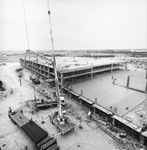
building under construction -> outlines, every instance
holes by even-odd
[[[57,71],[58,77],[60,84],[64,85],[79,81],[83,80],[84,79],[92,78],[96,76],[104,74],[109,73],[123,69],[126,69],[126,61],[122,60],[110,59],[98,59],[77,57],[57,57]],[[54,77],[53,61],[49,58],[50,61],[45,60],[38,58],[32,57],[34,58],[26,58],[25,63],[25,67],[32,72],[46,80],[47,80],[47,78],[50,83]],[[24,62],[24,59],[20,59],[20,62],[23,66]]]
[[[57,62],[57,72],[59,81],[63,91],[65,93],[70,97],[77,101],[78,102],[93,113],[98,115],[102,117],[108,122],[109,122],[115,126],[126,131],[128,135],[130,135],[139,141],[144,145],[146,145],[147,141],[146,131],[142,133],[142,127],[140,127],[129,121],[123,118],[124,114],[129,111],[126,106],[127,102],[124,108],[120,108],[121,112],[116,113],[117,110],[112,110],[111,105],[109,109],[106,105],[101,104],[97,99],[93,100],[85,96],[83,96],[83,91],[79,92],[77,92],[69,86],[67,86],[73,83],[84,80],[87,81],[86,79],[91,79],[97,76],[100,76],[100,74],[102,78],[104,74],[107,74],[115,72],[119,70],[123,70],[127,69],[127,64],[125,60],[119,60],[110,58],[100,59],[90,58],[70,57],[58,57],[56,58]],[[49,57],[48,60],[50,61],[47,61],[37,57],[31,57],[24,59],[20,59],[20,62],[22,66],[44,79],[46,81],[53,85],[54,83],[54,71],[53,62]],[[145,94],[137,92],[133,95],[136,99],[138,96],[143,98],[139,102],[144,101],[145,97]],[[130,104],[130,109],[134,107],[140,103],[134,103],[134,105]],[[124,106],[125,101],[124,98],[122,102]],[[115,83],[115,78],[113,81],[114,85]],[[106,103],[110,103],[108,99]],[[128,101],[132,98],[130,97],[129,97]],[[120,104],[118,108],[122,106]],[[118,109],[115,106],[114,109]]]

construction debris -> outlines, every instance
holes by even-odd
[[[30,78],[30,79],[33,83],[34,84],[40,84],[40,83],[39,79],[35,78]]]

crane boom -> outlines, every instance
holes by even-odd
[[[55,81],[56,95],[58,103],[58,108],[59,118],[62,117],[61,104],[60,92],[59,88],[58,79],[57,72],[56,61],[54,47],[53,37],[52,30],[51,17],[51,13],[50,9],[49,0],[47,0],[48,6],[48,14],[49,18],[50,30],[51,42],[53,54],[53,56],[54,66],[53,64],[54,69]]]

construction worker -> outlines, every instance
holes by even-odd
[[[79,124],[79,128],[82,129],[83,129],[82,124],[81,126],[82,119],[80,117]]]
[[[9,106],[8,113],[9,119],[10,117],[11,112],[12,114],[12,108],[10,107]]]
[[[23,110],[21,109],[20,108],[20,113],[24,114],[23,113]]]

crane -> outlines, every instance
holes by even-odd
[[[33,54],[37,57],[39,57],[43,59],[49,63],[51,65],[53,65],[54,75],[55,81],[55,85],[56,97],[58,105],[58,109],[57,111],[55,110],[50,117],[50,120],[56,128],[59,133],[60,131],[62,135],[72,130],[74,130],[74,126],[70,121],[68,117],[64,114],[63,115],[62,106],[62,102],[64,101],[64,97],[61,96],[60,91],[59,83],[58,79],[57,70],[55,54],[53,38],[52,30],[51,19],[51,14],[49,6],[50,6],[49,4],[49,0],[47,0],[48,6],[48,14],[49,18],[50,30],[51,43],[53,55],[53,60],[49,59],[42,55],[34,52],[29,49],[29,41],[28,36],[27,25],[25,22],[26,26],[26,30],[28,46],[28,50],[26,50],[25,58],[23,63],[22,70],[25,66],[26,60],[27,59],[27,55]],[[26,19],[25,14],[24,12],[25,21],[26,23]]]
[[[68,132],[75,129],[74,128],[74,127],[72,123],[70,122],[68,117],[63,114],[62,109],[61,102],[64,98],[60,95],[59,83],[57,73],[56,61],[55,54],[54,46],[53,37],[52,30],[51,17],[51,13],[49,5],[49,0],[47,0],[48,6],[48,12],[50,27],[50,32],[51,42],[53,54],[53,65],[55,78],[55,82],[56,96],[58,104],[58,111],[54,111],[52,115],[51,114],[50,119],[52,123],[56,128],[59,133],[60,131],[62,135],[63,135]]]

